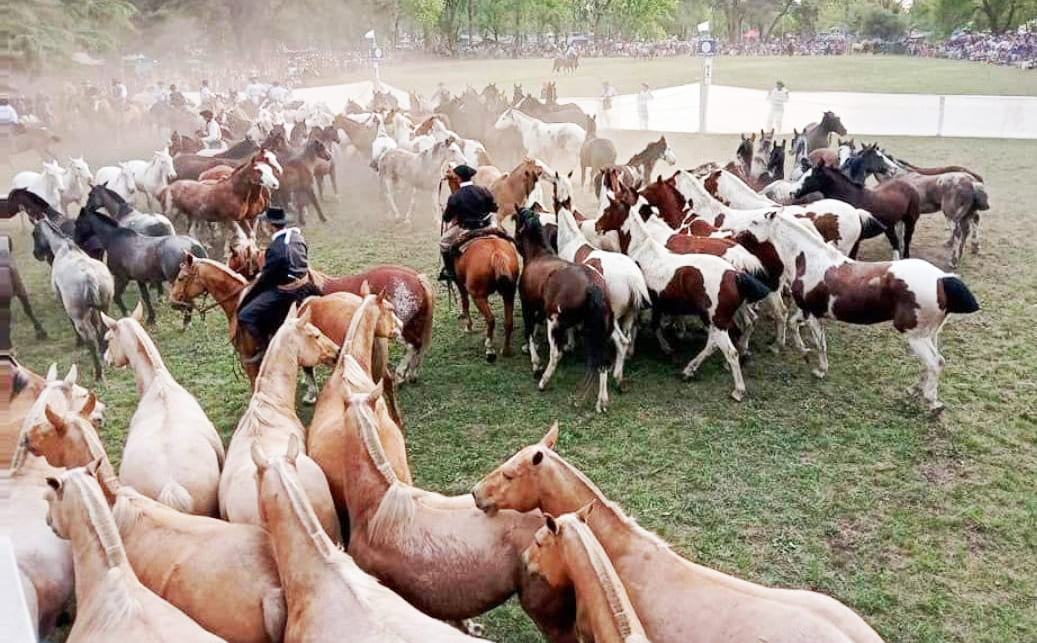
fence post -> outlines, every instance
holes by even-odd
[[[700,85],[699,110],[699,133],[703,134],[707,132],[708,98],[709,96],[709,89],[712,79],[712,72],[713,60],[712,56],[707,56],[703,58],[703,76]]]
[[[946,96],[943,95],[939,96],[938,119],[936,137],[942,137],[943,135],[944,120],[945,112]]]

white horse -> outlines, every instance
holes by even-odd
[[[432,149],[419,154],[402,149],[393,149],[384,153],[377,163],[377,170],[381,179],[386,197],[395,219],[401,218],[394,196],[394,191],[401,183],[410,188],[410,203],[404,221],[410,222],[417,190],[428,191],[432,196],[435,214],[439,215],[439,204],[436,190],[446,166],[462,165],[467,161],[455,143],[437,143]]]
[[[132,170],[137,190],[144,195],[148,208],[152,209],[152,198],[158,203],[158,195],[165,187],[177,178],[172,158],[167,149],[155,151],[150,161],[136,160],[131,160],[124,163]]]
[[[384,155],[393,150],[398,149],[399,145],[394,137],[390,136],[380,116],[375,115],[374,119],[377,124],[377,132],[375,137],[371,144],[371,167],[379,172],[379,164]]]
[[[134,174],[132,169],[127,162],[120,162],[114,166],[105,166],[97,170],[95,179],[98,185],[103,185],[123,198],[128,201],[132,200],[137,191],[137,186]]]
[[[586,136],[584,128],[572,123],[547,123],[527,115],[513,108],[507,108],[495,122],[495,129],[500,130],[514,129],[518,131],[530,156],[561,162],[568,162],[579,157],[579,153]]]
[[[23,171],[16,174],[12,181],[11,189],[27,189],[47,201],[50,206],[56,209],[61,209],[62,189],[64,185],[64,176],[67,172],[55,161],[44,161],[43,166],[43,172]]]
[[[61,186],[61,209],[68,213],[67,204],[81,205],[94,181],[94,177],[86,161],[82,157],[69,159],[69,166]]]

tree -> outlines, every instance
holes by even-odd
[[[861,32],[868,37],[884,40],[894,40],[902,36],[906,30],[906,25],[901,15],[892,11],[878,6],[873,6],[864,14],[861,25]]]

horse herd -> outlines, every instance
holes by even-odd
[[[688,379],[719,349],[731,374],[735,401],[749,394],[741,367],[759,318],[773,322],[775,352],[790,332],[800,355],[809,355],[800,330],[806,325],[817,354],[816,376],[827,375],[826,318],[853,324],[892,323],[924,366],[914,391],[934,414],[943,409],[936,390],[943,365],[936,338],[950,313],[973,313],[979,306],[962,279],[908,253],[918,214],[941,209],[955,225],[953,264],[987,201],[981,177],[963,168],[916,168],[873,146],[810,149],[811,136],[798,136],[789,151],[770,132],[743,138],[734,162],[654,175],[657,162],[678,163],[664,136],[621,166],[612,142],[598,136],[591,117],[549,122],[501,101],[489,90],[443,102],[439,114],[350,111],[290,133],[276,125],[258,145],[249,138],[214,155],[186,153],[192,144],[180,135],[149,161],[119,163],[93,174],[80,158],[66,170],[49,161],[40,176],[20,176],[0,211],[30,216],[35,258],[51,263],[51,283],[80,341],[90,344],[97,380],[108,366],[133,369],[139,398],[116,475],[96,428],[104,405],[74,381],[18,369],[14,407],[22,419],[12,468],[28,521],[16,545],[21,567],[41,634],[51,629],[74,588],[77,608],[69,641],[151,640],[310,641],[338,639],[346,629],[359,641],[473,640],[465,622],[515,596],[551,641],[880,641],[878,634],[842,603],[812,592],[766,588],[690,563],[638,525],[556,452],[557,426],[483,479],[468,496],[448,497],[414,487],[394,386],[417,378],[432,336],[435,294],[427,278],[406,266],[384,265],[353,276],[314,275],[323,294],[294,308],[259,362],[247,359],[257,351],[236,330],[236,304],[263,262],[252,220],[272,202],[322,213],[323,177],[335,178],[338,148],[348,141],[380,177],[389,211],[409,221],[417,192],[435,193],[442,184],[458,189],[453,164],[472,163],[500,206],[497,232],[462,236],[455,267],[463,317],[471,331],[470,298],[486,320],[485,356],[496,360],[493,293],[504,299],[504,355],[511,352],[515,295],[520,297],[524,326],[522,346],[543,390],[579,334],[597,410],[606,411],[610,375],[620,386],[640,328],[645,325],[668,354],[691,316],[705,327],[705,344],[681,372]],[[253,387],[251,399],[226,449],[196,399],[173,377],[145,328],[156,316],[147,291],[164,283],[187,326],[193,312],[219,306]],[[578,165],[584,185],[589,168],[597,205],[592,217],[577,211],[571,173],[551,169]],[[893,249],[893,261],[856,261],[862,240],[885,233]],[[527,154],[507,173],[492,164],[490,154],[509,138]],[[308,428],[296,416],[298,370],[307,374],[313,418]],[[141,288],[141,304],[129,315],[121,295],[131,280]],[[399,337],[409,350],[395,370],[388,363],[388,342]],[[228,224],[226,240],[176,234],[175,229],[212,233],[209,224]],[[412,189],[407,215],[400,214],[393,196],[402,186]],[[313,367],[335,365],[319,394]],[[544,327],[549,353],[543,365],[536,341]],[[164,214],[139,212],[136,200],[159,205]],[[464,136],[476,109],[489,115]],[[795,156],[792,178],[783,179],[786,155]],[[86,200],[74,220],[61,211]],[[107,316],[114,300],[124,318]],[[228,263],[207,258],[215,249]]]

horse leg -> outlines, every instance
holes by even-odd
[[[792,332],[793,342],[796,348],[805,359],[808,359],[809,350],[804,343],[801,333],[801,327],[804,321],[804,315],[800,308],[794,306],[790,309],[787,321],[787,326]]]
[[[469,334],[473,332],[473,326],[470,314],[470,308],[469,293],[466,287],[459,281],[457,284],[458,292],[462,310],[458,317],[459,320],[463,320],[465,323],[465,331]]]
[[[905,218],[903,222],[904,229],[903,234],[903,258],[910,258],[910,247],[917,219]]]
[[[115,279],[114,299],[124,317],[127,316],[128,312],[122,299],[123,292],[128,284],[128,280],[122,276],[117,276]]]
[[[319,201],[311,186],[306,186],[304,193],[307,199],[317,212],[319,218],[321,222],[328,222],[323,212]]]
[[[504,304],[504,336],[503,355],[509,358],[512,354],[512,338],[514,327],[514,302],[515,294],[513,290],[510,292],[505,292],[501,293]]]
[[[28,296],[27,292],[17,270],[12,270],[11,273],[13,290],[15,295],[21,303],[23,310],[32,322],[35,332],[37,340],[44,340],[48,339],[47,333],[40,322],[33,313]]]
[[[383,179],[383,189],[395,221],[397,221],[401,218],[393,193],[393,187],[391,183],[388,179]]]
[[[497,357],[493,342],[493,338],[495,327],[495,319],[493,313],[486,297],[474,297],[474,301],[477,308],[484,318],[486,324],[485,339],[484,343],[486,352],[485,354],[487,361],[491,363],[495,362]]]
[[[337,185],[337,169],[333,160],[330,165],[330,171],[329,175],[332,188],[334,192],[336,202],[339,198],[339,191]]]
[[[533,306],[523,302],[522,305],[522,312],[524,324],[524,343],[527,348],[530,357],[532,369],[534,376],[540,371],[540,358],[536,348],[535,335],[538,314]]]
[[[899,236],[897,228],[901,225],[899,222],[895,224],[887,226],[884,232],[891,245],[893,251],[892,258],[895,261],[900,259],[901,253],[900,234]]]
[[[666,338],[662,324],[662,315],[657,308],[653,308],[651,322],[651,326],[654,331],[660,348],[665,354],[670,355],[675,351]]]
[[[763,305],[769,312],[775,323],[775,337],[770,346],[770,350],[776,354],[786,346],[787,338],[786,333],[787,329],[786,325],[787,309],[781,296],[780,291],[774,291],[764,300]]]
[[[560,327],[558,319],[558,315],[548,315],[547,320],[547,331],[549,346],[549,361],[542,375],[538,384],[538,388],[541,392],[545,389],[558,365],[561,356],[560,343],[564,339],[566,330]]]
[[[934,338],[924,335],[911,337],[907,339],[910,348],[919,358],[923,363],[923,374],[918,384],[909,391],[913,394],[921,393],[922,397],[928,404],[930,412],[936,415],[944,409],[944,405],[938,400],[938,379],[945,362],[938,350]]]
[[[303,398],[303,404],[311,405],[316,402],[318,390],[313,367],[303,367],[304,376],[306,381],[307,389],[306,393]]]
[[[811,334],[813,341],[818,352],[818,368],[813,370],[813,374],[820,379],[826,376],[829,366],[827,354],[827,343],[822,322],[818,317],[811,316],[806,319],[806,324]]]
[[[718,347],[716,340],[717,334],[713,333],[712,326],[707,335],[706,343],[702,350],[686,365],[682,372],[682,377],[686,380],[692,379],[696,374],[700,366]]]
[[[973,228],[971,250],[972,255],[978,255],[980,252],[980,216],[978,212],[973,213]]]
[[[958,220],[952,238],[955,242],[952,247],[951,255],[948,267],[952,270],[958,269],[966,242],[970,233],[972,224],[971,217],[967,216],[965,218]]]
[[[635,350],[636,337],[638,330],[638,319],[640,311],[636,309],[632,309],[622,323],[621,329],[627,340],[627,346],[626,357],[633,357]]]
[[[626,355],[628,350],[629,338],[623,333],[621,320],[615,320],[612,336],[612,340],[616,349],[616,356],[612,374],[621,392],[624,386],[623,373]]]
[[[412,185],[410,195],[410,199],[405,218],[405,222],[409,224],[411,221],[414,208],[417,191]]]
[[[151,301],[148,287],[144,281],[136,281],[147,313],[146,325],[151,326],[155,324],[155,312]],[[159,294],[162,292],[159,288]]]
[[[744,400],[746,392],[746,388],[741,370],[738,351],[732,342],[728,333],[719,329],[710,327],[710,334],[715,336],[713,342],[722,352],[727,361],[735,383],[735,387],[731,394],[732,398],[740,402]]]

